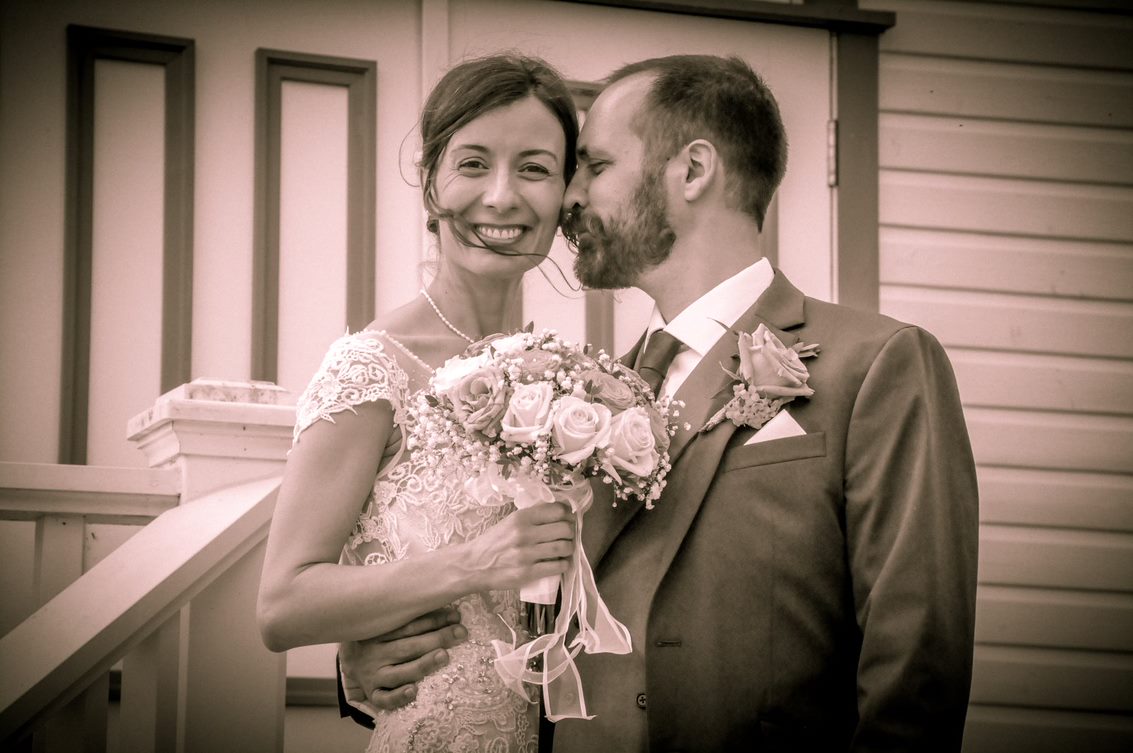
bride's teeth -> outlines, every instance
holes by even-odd
[[[510,226],[505,228],[492,226],[476,226],[477,233],[483,237],[493,240],[502,241],[509,241],[518,238],[522,232],[522,228],[518,226]]]

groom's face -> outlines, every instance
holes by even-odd
[[[636,285],[642,272],[664,261],[671,251],[674,236],[667,220],[665,192],[662,177],[664,164],[649,158],[645,145],[633,126],[634,118],[644,101],[649,78],[638,74],[613,84],[597,98],[588,112],[578,145],[579,167],[565,194],[563,231],[578,251],[574,266],[578,279],[588,288],[624,288]]]

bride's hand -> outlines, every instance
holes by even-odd
[[[478,537],[468,543],[471,555],[470,564],[477,572],[476,576],[486,589],[509,589],[518,588],[536,579],[566,572],[574,549],[574,518],[568,505],[556,502],[536,505],[513,513]]]

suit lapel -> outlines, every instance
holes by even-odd
[[[737,339],[722,330],[722,335],[699,363],[679,389],[673,399],[684,403],[677,420],[678,429],[672,439],[669,450],[670,461],[674,466],[688,444],[698,433],[711,413],[712,406],[727,400],[731,393],[732,378],[724,369],[735,371],[739,363]]]
[[[674,514],[669,523],[658,566],[662,574],[668,570],[702,504],[713,479],[728,441],[738,428],[731,422],[726,421],[706,432],[700,432],[689,440],[689,451],[674,475],[674,486],[657,504],[675,504]],[[789,347],[799,341],[797,336],[787,331],[804,323],[805,297],[777,271],[770,286],[756,302],[733,326],[734,330],[752,332],[762,321]],[[719,392],[708,399],[705,420],[730,399],[732,379],[728,378],[723,395]],[[738,361],[737,336],[729,332],[721,339],[729,344]],[[719,341],[713,352],[720,346]]]
[[[803,295],[788,282],[780,273],[776,272],[772,282],[762,296],[726,331],[722,331],[721,336],[677,392],[674,398],[685,403],[678,429],[670,448],[670,461],[675,464],[686,447],[700,432],[706,421],[732,398],[734,380],[726,371],[737,372],[739,368],[738,336],[732,331],[753,332],[760,322],[766,324],[788,348],[798,341],[798,337],[784,330],[800,325],[804,320]]]
[[[678,390],[675,399],[686,402],[677,421],[678,429],[670,445],[670,462],[673,466],[665,492],[658,504],[680,504],[680,509],[673,519],[662,561],[663,569],[667,568],[700,506],[728,439],[737,428],[728,421],[705,433],[700,431],[707,420],[731,398],[733,380],[723,369],[737,371],[739,364],[737,337],[729,331],[722,331],[722,335]],[[788,348],[799,340],[789,330],[805,322],[804,296],[777,270],[770,286],[731,328],[749,332],[764,322]],[[588,516],[583,532],[583,542],[593,565],[597,566],[609,547],[644,505],[640,502],[624,502],[612,507],[612,494],[603,495],[596,491],[596,502]],[[621,360],[625,365],[633,366],[645,336]],[[689,455],[678,466],[687,448]]]

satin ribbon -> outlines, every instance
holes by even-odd
[[[517,646],[513,632],[512,644],[496,639],[491,643],[497,655],[495,666],[505,685],[526,699],[524,683],[542,686],[546,717],[553,722],[570,718],[589,719],[580,676],[574,660],[579,653],[629,654],[632,650],[631,638],[627,628],[612,616],[597,590],[593,572],[581,543],[584,512],[592,505],[593,493],[588,481],[581,478],[560,487],[552,487],[526,474],[514,474],[505,480],[493,464],[477,477],[466,482],[466,490],[474,497],[489,505],[501,496],[510,496],[518,507],[524,508],[541,502],[562,501],[569,503],[575,515],[575,547],[568,570],[561,578],[562,600],[553,631]],[[521,599],[529,601],[525,594],[546,598],[549,584],[536,582],[521,589]],[[576,617],[578,622],[578,631],[567,646],[567,633]],[[541,659],[542,670],[528,669],[534,659]],[[550,600],[535,603],[554,603],[555,590],[550,590]],[[542,581],[557,581],[560,575]]]

